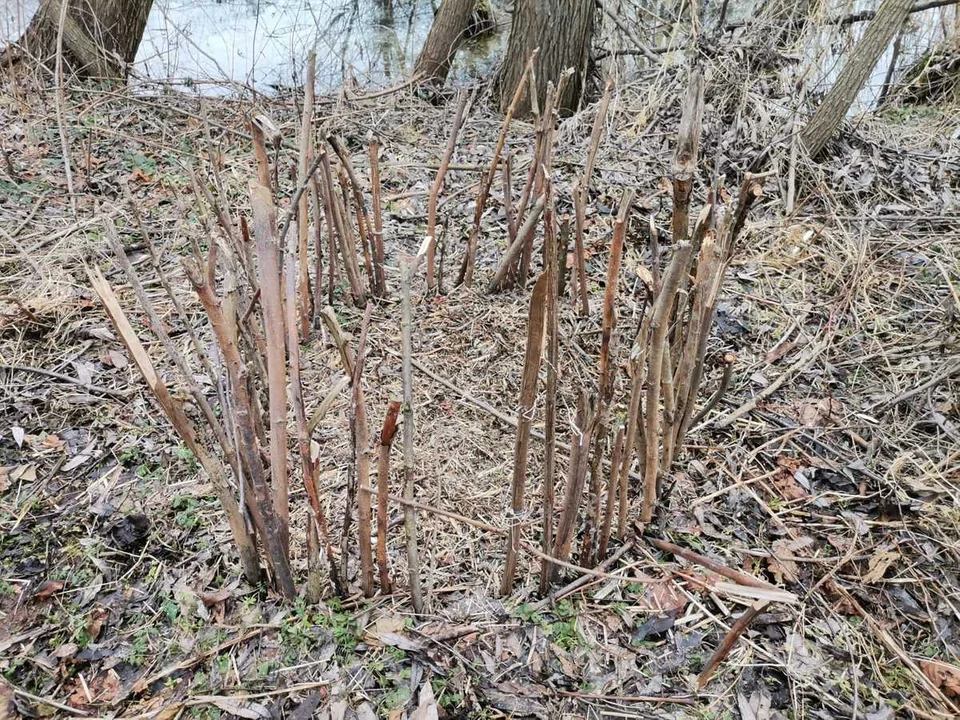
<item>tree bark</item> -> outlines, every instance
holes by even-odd
[[[501,109],[505,111],[520,80],[529,57],[535,48],[540,48],[536,66],[536,96],[539,105],[543,103],[548,82],[556,84],[565,68],[573,68],[573,73],[557,103],[557,109],[566,112],[575,111],[583,93],[589,57],[590,46],[594,24],[595,4],[592,0],[515,0],[513,19],[506,55],[498,80]],[[529,116],[532,108],[530,91],[519,101],[515,115],[520,117]]]
[[[66,0],[68,5],[63,24],[63,49],[65,66],[71,71],[84,76],[115,78],[125,78],[137,52],[154,0]],[[43,63],[56,54],[62,0],[42,0],[40,7],[21,38],[3,53],[4,66],[10,62],[33,59]]]
[[[414,74],[419,77],[420,82],[442,86],[446,79],[456,53],[463,41],[492,28],[493,23],[490,9],[485,0],[443,0],[432,25],[430,31],[414,67]]]
[[[824,148],[843,120],[856,97],[868,80],[881,55],[900,30],[912,6],[912,0],[883,0],[874,19],[870,23],[862,39],[854,48],[838,79],[828,92],[801,134],[801,140],[812,157],[817,156]]]

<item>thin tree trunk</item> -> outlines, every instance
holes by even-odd
[[[874,19],[870,23],[862,39],[854,48],[838,79],[828,92],[801,134],[801,140],[812,157],[817,156],[831,139],[873,71],[880,57],[903,26],[912,4],[912,0],[883,0]]]
[[[414,67],[414,74],[421,82],[442,86],[445,81],[458,48],[466,37],[471,15],[477,0],[443,0],[432,25],[430,31]]]

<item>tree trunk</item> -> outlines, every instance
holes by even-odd
[[[84,76],[121,78],[126,76],[133,61],[142,38],[153,0],[66,0],[68,4],[63,21],[63,49],[65,66],[71,71]],[[33,59],[43,63],[56,55],[61,17],[61,0],[42,0],[40,7],[20,40],[4,53],[4,66],[10,62]]]
[[[520,80],[529,57],[535,48],[541,48],[536,63],[536,96],[539,105],[543,103],[548,82],[557,83],[562,72],[570,67],[574,71],[557,104],[558,109],[569,112],[576,109],[584,90],[596,6],[594,0],[515,0],[512,25],[505,58],[498,80],[501,109],[505,111]],[[521,99],[515,114],[522,117],[531,114],[531,96],[529,90]]]
[[[874,18],[870,23],[862,39],[855,46],[837,81],[828,92],[801,134],[801,139],[811,156],[817,156],[823,149],[845,117],[855,99],[866,83],[882,54],[900,30],[912,5],[912,0],[883,0]]]
[[[486,0],[443,0],[432,25],[430,31],[414,67],[414,75],[420,75],[420,82],[442,86],[446,79],[457,51],[464,40],[474,37],[493,28],[492,12]]]

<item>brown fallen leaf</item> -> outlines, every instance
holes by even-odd
[[[14,720],[19,717],[16,709],[14,695],[12,688],[4,680],[0,679],[0,720]]]
[[[45,580],[40,585],[35,592],[33,598],[36,601],[43,601],[48,599],[55,593],[63,589],[64,583],[59,581],[49,580]]]
[[[960,697],[960,667],[936,660],[922,660],[918,663],[924,673],[936,687],[940,688],[948,697]]]
[[[228,588],[223,588],[219,590],[208,592],[200,592],[198,595],[206,607],[213,607],[224,602],[232,596],[232,591]]]

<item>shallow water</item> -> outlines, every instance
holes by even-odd
[[[387,85],[408,75],[433,21],[434,9],[430,0],[155,0],[137,58],[136,71],[144,77],[195,85],[205,92],[231,92],[245,87],[265,92],[297,84],[308,52],[313,48],[317,55],[317,86],[320,91],[331,90],[350,80],[362,85]],[[469,42],[458,55],[454,73],[460,80],[482,74],[491,66],[501,39],[497,35]],[[16,36],[38,7],[38,0],[0,0],[0,44]]]

